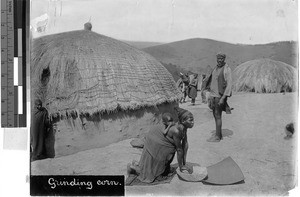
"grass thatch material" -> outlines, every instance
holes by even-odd
[[[180,94],[170,73],[156,60],[151,56],[133,47],[114,39],[86,30],[80,30],[51,35],[38,38],[33,41],[33,47],[31,57],[31,87],[35,98],[40,98],[44,103],[49,112],[53,116],[68,116],[71,114],[80,114],[109,113],[118,110],[132,110],[148,106],[155,106],[167,102],[171,102],[178,101]]]
[[[258,59],[256,60],[248,61],[240,65],[235,69],[233,73],[234,79],[234,90],[237,91],[253,92],[260,93],[273,93],[285,91],[296,91],[297,74],[295,68],[285,63],[279,61],[275,61],[270,59]]]

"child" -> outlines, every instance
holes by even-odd
[[[166,135],[170,128],[174,125],[175,125],[175,121],[174,123],[173,118],[171,114],[167,112],[168,113],[164,113],[162,116],[162,121],[165,126],[165,130],[163,132],[164,135]]]

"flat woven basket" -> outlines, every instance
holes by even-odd
[[[201,181],[206,178],[208,174],[207,169],[206,167],[197,166],[193,166],[193,172],[191,174],[187,173],[181,172],[179,168],[177,168],[177,174],[179,177],[181,179],[185,181],[192,182],[197,182]]]

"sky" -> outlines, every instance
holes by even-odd
[[[83,29],[83,24],[90,20],[93,26],[93,31],[101,34],[121,40],[134,41],[161,42],[165,43],[194,38],[207,38],[231,43],[252,44],[263,44],[272,42],[283,41],[298,41],[298,9],[297,0],[32,0],[31,13],[32,24],[35,23],[37,18],[43,15],[48,17],[47,27],[44,33],[33,32],[34,37],[61,32]]]

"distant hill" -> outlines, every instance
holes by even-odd
[[[238,65],[247,61],[262,58],[269,58],[275,60],[284,62],[297,68],[298,49],[297,42],[290,41],[272,43],[259,45],[254,45],[232,44],[208,39],[194,38],[196,39],[191,39],[164,44],[141,49],[150,54],[165,65],[175,65],[186,70],[188,70],[199,73],[207,72],[208,64],[212,69],[216,64],[216,54],[221,51],[227,55],[226,61],[230,66],[233,71]],[[177,71],[172,72],[176,73]]]
[[[165,43],[153,42],[147,42],[131,41],[126,41],[122,40],[122,42],[124,42],[130,45],[135,47],[136,48],[141,49],[149,47],[151,47],[163,44]]]

